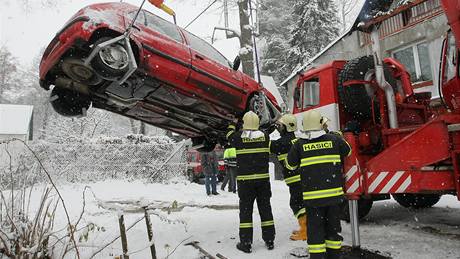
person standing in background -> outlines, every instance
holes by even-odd
[[[205,184],[206,192],[208,196],[213,195],[217,195],[219,194],[216,190],[218,167],[218,163],[216,154],[214,150],[210,152],[202,152],[201,155],[201,162],[203,173],[205,177]]]
[[[224,160],[226,168],[226,175],[223,181],[221,188],[221,190],[224,190],[227,183],[227,181],[229,185],[228,187],[228,191],[231,192],[236,193],[236,178],[237,170],[236,153],[236,149],[231,147],[229,147],[225,149],[224,154]]]

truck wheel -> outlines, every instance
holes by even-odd
[[[343,83],[352,80],[364,80],[368,77],[369,73],[374,73],[375,68],[374,61],[372,56],[366,56],[351,60],[346,63],[343,70],[340,72],[339,77],[338,91],[341,103],[343,105],[346,112],[353,116],[354,119],[361,121],[366,121],[372,118],[372,100],[374,99],[374,109],[376,118],[379,118],[379,104],[377,98],[374,98],[375,95],[374,90],[371,86],[367,86],[364,84],[356,84],[348,86],[344,86]],[[385,71],[385,78],[392,86],[396,86],[396,82],[390,70],[386,68]]]
[[[89,98],[81,93],[66,89],[54,87],[51,93],[50,100],[52,106],[55,111],[59,114],[63,116],[70,117],[80,116],[84,115],[89,108],[91,104],[91,102]]]
[[[358,202],[358,219],[362,219],[367,216],[371,209],[373,204],[373,200],[367,199],[359,199]],[[344,200],[344,201],[341,205],[341,209],[342,211],[341,216],[341,220],[345,221],[350,222],[350,220],[349,205],[348,200]]]
[[[402,206],[408,208],[418,209],[423,208],[429,208],[433,206],[440,200],[441,196],[442,195],[436,194],[392,194],[393,198]]]
[[[129,67],[129,56],[127,51],[123,45],[119,43],[114,43],[101,49],[91,62],[93,69],[100,75],[105,78],[110,79],[115,79],[124,75],[128,71]],[[94,46],[107,41],[111,39],[110,37],[103,37],[94,42]]]

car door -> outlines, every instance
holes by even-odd
[[[140,13],[136,21],[134,30],[132,30],[134,36],[142,45],[144,56],[144,69],[146,73],[160,80],[176,86],[185,84],[190,74],[190,70],[191,58],[189,49],[184,40],[177,26],[155,15],[143,10]],[[127,24],[131,23],[136,11],[128,14]]]
[[[248,91],[244,88],[242,74],[238,71],[234,71],[230,66],[230,64],[226,58],[208,43],[196,36],[182,29],[190,48],[192,64],[192,69],[189,80],[190,83],[198,87],[203,97],[218,105],[225,106],[231,109],[234,109],[238,107],[244,107],[245,103],[243,103],[244,97]]]

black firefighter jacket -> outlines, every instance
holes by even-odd
[[[286,167],[291,170],[299,169],[301,176],[301,180],[303,188],[303,196],[304,204],[309,207],[318,207],[335,205],[343,201],[343,187],[344,183],[342,171],[342,164],[343,158],[351,154],[351,148],[347,142],[340,136],[332,134],[325,134],[319,137],[311,139],[306,139],[300,138],[292,147],[286,160]]]

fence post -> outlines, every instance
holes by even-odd
[[[119,221],[120,235],[122,244],[123,254],[123,259],[129,259],[128,250],[127,239],[125,226],[124,219],[124,215],[120,215],[119,217]]]
[[[150,220],[150,216],[149,216],[147,207],[143,207],[144,211],[145,220],[147,229],[148,238],[150,243],[151,243],[150,248],[152,259],[157,259],[156,255],[156,251],[155,246],[153,239],[153,235],[152,226]]]

